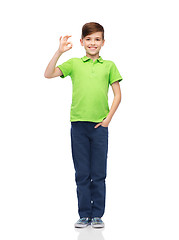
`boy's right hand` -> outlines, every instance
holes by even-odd
[[[66,35],[65,37],[64,35],[63,39],[61,35],[59,40],[60,42],[59,49],[58,50],[62,53],[63,53],[71,49],[72,47],[72,42],[67,42],[69,37],[73,36],[71,35]]]

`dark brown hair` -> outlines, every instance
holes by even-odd
[[[82,39],[88,35],[92,34],[96,32],[102,32],[102,38],[104,41],[104,30],[103,26],[98,23],[94,22],[91,22],[84,24],[82,28],[82,32],[81,37]]]

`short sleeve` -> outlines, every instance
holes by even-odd
[[[112,62],[110,69],[109,80],[109,84],[112,85],[112,83],[117,82],[115,81],[119,81],[119,82],[123,80],[123,79],[118,70],[114,62]]]
[[[64,78],[69,75],[70,76],[72,72],[73,63],[72,59],[73,60],[72,58],[63,63],[57,66],[62,71],[63,75],[59,77]]]

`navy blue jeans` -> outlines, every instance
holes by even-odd
[[[75,179],[77,187],[78,211],[80,218],[85,217],[102,217],[104,213],[105,207],[105,203],[106,187],[105,183],[107,167],[108,138],[108,127],[99,126],[98,128],[93,128],[97,123],[93,122],[83,121],[77,121],[75,122],[71,122],[71,141],[72,155],[75,171]]]

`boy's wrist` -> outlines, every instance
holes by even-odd
[[[108,126],[111,120],[109,117],[107,117],[104,119],[102,120],[105,121],[107,124]]]
[[[63,53],[59,48],[57,51],[58,54],[62,55]]]
[[[107,120],[105,121],[109,123],[110,122],[112,118],[108,115],[104,120]]]

